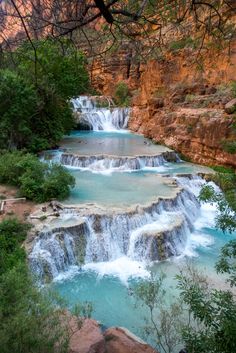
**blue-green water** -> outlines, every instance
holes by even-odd
[[[130,264],[124,259],[116,262],[117,275],[105,274],[114,271],[113,264],[104,263],[102,268],[97,266],[98,272],[86,269],[79,272],[70,278],[57,281],[53,286],[67,301],[69,307],[73,307],[78,301],[92,301],[94,310],[93,317],[102,323],[105,327],[116,326],[124,326],[145,339],[143,329],[145,322],[144,318],[148,316],[147,307],[135,306],[136,301],[132,293],[132,288],[134,284],[138,282],[138,278],[128,277],[130,271],[126,268]],[[223,233],[212,228],[204,227],[200,230],[205,240],[205,245],[197,243],[188,249],[195,255],[189,258],[204,275],[208,275],[211,282],[216,283],[218,288],[224,288],[225,283],[223,277],[217,275],[214,269],[214,265],[221,247],[229,240],[235,238],[236,234],[232,235]],[[168,301],[174,301],[178,295],[176,288],[177,281],[175,280],[175,276],[186,263],[186,257],[180,258],[153,264],[149,269],[156,277],[164,273],[167,275],[164,285],[167,291]],[[148,342],[152,342],[151,336]],[[121,262],[125,263],[124,268]],[[206,246],[207,242],[210,245]]]
[[[103,205],[122,206],[129,206],[135,204],[144,204],[156,199],[160,196],[161,197],[171,196],[176,188],[175,186],[166,184],[163,182],[167,179],[159,176],[155,173],[141,171],[133,173],[123,173],[117,172],[106,175],[97,173],[93,173],[86,171],[72,170],[71,173],[75,178],[76,182],[75,188],[72,189],[70,196],[66,203],[76,204],[77,203],[97,203]]]
[[[144,317],[147,313],[146,309],[142,307],[135,308],[135,300],[131,290],[133,284],[139,281],[139,277],[148,277],[152,273],[158,276],[164,271],[167,275],[165,283],[168,295],[168,301],[172,301],[177,294],[175,276],[185,264],[187,259],[193,261],[203,274],[208,274],[212,283],[216,284],[219,288],[224,288],[224,278],[216,275],[214,267],[220,248],[229,240],[235,238],[236,234],[224,234],[214,228],[215,209],[209,205],[203,205],[199,217],[194,224],[195,228],[189,239],[183,256],[166,261],[152,264],[139,263],[124,256],[113,261],[86,265],[80,270],[73,268],[67,273],[58,278],[52,285],[66,300],[70,308],[79,301],[92,301],[94,308],[93,317],[107,327],[112,326],[124,326],[144,338],[142,328],[144,324]],[[139,171],[125,172],[110,172],[106,175],[99,173],[69,169],[76,179],[76,186],[67,202],[75,204],[88,203],[96,203],[106,206],[127,206],[139,203],[144,204],[159,196],[170,196],[176,186],[164,184],[159,175],[167,174],[171,175],[203,172],[207,168],[188,163],[181,162],[179,163],[166,163],[159,167]],[[168,149],[162,146],[153,145],[142,136],[129,133],[83,132],[74,132],[62,141],[61,149],[83,155],[105,154],[130,156],[144,154],[144,155],[159,153]]]
[[[150,155],[157,154],[161,152],[169,150],[167,147],[151,143],[150,141],[142,136],[127,132],[108,132],[104,131],[98,132],[94,131],[90,132],[82,131],[74,131],[71,135],[67,136],[61,141],[60,148],[65,149],[69,152],[77,153],[83,155],[89,155],[106,154],[120,156]]]

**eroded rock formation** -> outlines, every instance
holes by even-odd
[[[91,66],[91,76],[93,85],[104,94],[114,95],[115,86],[118,81],[125,81],[131,89],[133,109],[129,123],[129,128],[144,135],[175,149],[196,163],[211,165],[215,164],[236,166],[236,155],[228,152],[224,148],[225,141],[236,141],[235,129],[233,129],[234,118],[231,107],[230,112],[226,105],[234,98],[227,87],[230,82],[236,80],[236,41],[232,44],[230,57],[225,53],[207,52],[201,69],[196,63],[196,54],[193,49],[188,48],[167,54],[162,60],[150,60],[145,63],[138,64],[137,61],[133,61],[129,69],[129,75],[127,76],[126,50],[121,50],[117,55],[117,59],[111,58],[100,59]]]

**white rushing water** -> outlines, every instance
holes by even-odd
[[[213,221],[215,213],[214,207],[207,205],[201,207],[195,196],[199,193],[201,187],[205,181],[199,177],[191,179],[186,178],[186,187],[174,199],[164,199],[145,207],[141,207],[134,212],[123,212],[105,215],[93,214],[84,217],[84,224],[70,228],[66,226],[49,231],[42,232],[36,240],[30,256],[30,262],[34,272],[42,279],[44,277],[55,278],[63,272],[76,265],[80,266],[78,259],[78,248],[83,254],[82,265],[84,269],[96,271],[102,275],[112,273],[124,280],[131,276],[147,276],[146,266],[152,261],[158,261],[175,256],[196,256],[195,249],[198,245],[209,246],[213,240],[201,233],[201,228]],[[179,178],[178,183],[185,185],[183,178]],[[70,216],[77,218],[76,212]],[[72,212],[68,209],[67,218]],[[125,272],[123,268],[130,264]]]
[[[123,130],[127,128],[128,124],[129,114],[129,108],[113,108],[109,106],[107,107],[99,107],[99,102],[97,99],[93,99],[89,97],[83,96],[79,97],[71,100],[78,122],[85,125],[89,129],[95,131],[100,131],[100,130],[112,132],[113,131]]]
[[[101,172],[110,173],[115,171],[119,171],[123,172],[127,171],[144,170],[150,170],[162,166],[169,161],[175,162],[179,162],[180,160],[177,154],[173,151],[167,151],[169,152],[164,152],[158,155],[150,156],[142,156],[124,157],[126,156],[119,157],[98,155],[96,156],[82,156],[74,154],[66,153],[62,153],[60,156],[60,163],[68,167],[77,168],[81,170],[86,170],[94,172]]]

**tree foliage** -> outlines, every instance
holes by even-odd
[[[132,294],[134,294],[138,308],[141,306],[145,307],[146,316],[144,317],[146,323],[144,327],[144,333],[146,337],[151,337],[157,349],[162,352],[171,353],[175,351],[181,342],[180,329],[183,318],[183,309],[181,301],[177,302],[168,303],[168,294],[164,287],[164,282],[165,276],[161,275],[160,277],[151,276],[151,278],[147,280],[140,280],[132,289]]]
[[[33,41],[34,46],[37,51],[37,58],[34,57],[35,53],[30,43],[25,42],[10,56],[6,53],[0,74],[0,148],[11,149],[16,148],[20,149],[25,148],[30,151],[34,152],[56,146],[59,141],[65,133],[70,131],[74,125],[73,115],[69,100],[71,98],[87,91],[89,87],[89,80],[87,72],[85,68],[85,60],[83,55],[71,45],[69,41],[56,42],[52,40]],[[12,55],[14,59],[14,65],[12,65],[11,60]]]
[[[87,302],[84,304],[78,303],[72,311],[77,315],[76,328],[73,322],[73,331],[70,325],[70,317],[65,309],[65,303],[61,298],[48,288],[38,288],[28,268],[26,261],[26,254],[22,243],[26,238],[30,225],[21,222],[16,219],[11,218],[3,220],[0,224],[0,341],[1,353],[68,353],[68,348],[69,340],[75,329],[79,330],[82,326],[84,317],[90,317],[93,309],[91,303]]]
[[[74,178],[63,166],[55,164],[48,164],[40,161],[36,156],[29,153],[24,154],[24,152],[16,151],[14,152],[8,152],[0,155],[0,183],[18,186],[20,195],[37,202],[43,202],[55,199],[62,200],[69,196],[70,188],[74,186],[75,181]]]
[[[236,302],[233,293],[228,290],[220,290],[210,287],[206,279],[199,273],[195,269],[189,272],[185,270],[180,273],[177,277],[178,281],[178,286],[180,290],[180,295],[188,309],[189,313],[193,320],[182,327],[182,336],[188,352],[191,353],[200,353],[204,352],[215,353],[228,353],[236,351],[236,323],[235,319],[236,311]],[[219,263],[218,270],[223,268],[223,272],[227,272]]]
[[[55,347],[58,353],[67,352],[68,342],[68,329],[65,316],[62,322],[63,312],[59,307],[60,301],[48,291],[39,291],[35,286],[27,268],[25,251],[22,247],[22,243],[25,239],[29,226],[20,222],[16,219],[6,219],[0,223],[0,341],[1,353],[10,353],[14,352],[21,353],[46,353],[55,352]]]
[[[102,0],[87,1],[83,0],[65,0],[49,2],[45,0],[40,1],[32,0],[25,1],[21,0],[12,0],[8,2],[3,2],[1,7],[3,18],[1,25],[3,34],[3,40],[6,47],[10,48],[15,38],[8,39],[4,36],[8,21],[14,18],[14,23],[22,28],[22,35],[33,45],[33,38],[45,35],[55,38],[60,38],[67,35],[77,43],[85,44],[89,52],[98,55],[114,49],[118,45],[128,43],[132,53],[136,52],[145,59],[147,54],[165,49],[167,35],[174,30],[182,39],[196,33],[198,40],[198,48],[202,49],[205,43],[210,39],[216,45],[220,45],[220,48],[232,40],[234,33],[234,23],[232,19],[235,9],[234,0],[207,0],[203,1],[189,0],[129,0],[125,1],[115,0],[106,1]]]
[[[232,240],[222,247],[221,251],[220,256],[216,264],[216,269],[218,273],[227,273],[230,277],[226,280],[230,283],[231,287],[236,286],[236,239]]]
[[[129,89],[126,83],[121,81],[116,85],[114,95],[116,104],[119,106],[129,106],[130,104],[130,96]]]
[[[24,262],[25,258],[25,252],[21,246],[22,242],[26,239],[26,233],[29,227],[27,224],[23,224],[17,221],[17,219],[6,219],[0,223],[0,276],[8,270],[11,269],[20,263]]]
[[[222,192],[215,191],[214,187],[210,185],[204,186],[201,191],[199,197],[200,201],[207,202],[216,203],[217,207],[216,226],[223,231],[227,231],[232,232],[236,229],[236,176],[233,170],[229,169],[221,168],[217,168],[217,174],[213,176],[213,180],[221,187]]]
[[[46,353],[55,352],[64,353],[68,352],[68,339],[69,335],[67,329],[65,317],[62,325],[63,311],[56,306],[57,303],[56,298],[48,293],[40,292],[33,284],[25,264],[20,264],[6,272],[1,276],[0,287],[0,343],[2,353],[10,353],[14,352],[21,353]]]

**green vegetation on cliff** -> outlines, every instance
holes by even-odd
[[[116,84],[114,95],[116,104],[121,107],[124,106],[126,107],[130,105],[130,95],[129,88],[126,83],[121,81],[122,82],[118,82],[117,86]]]

